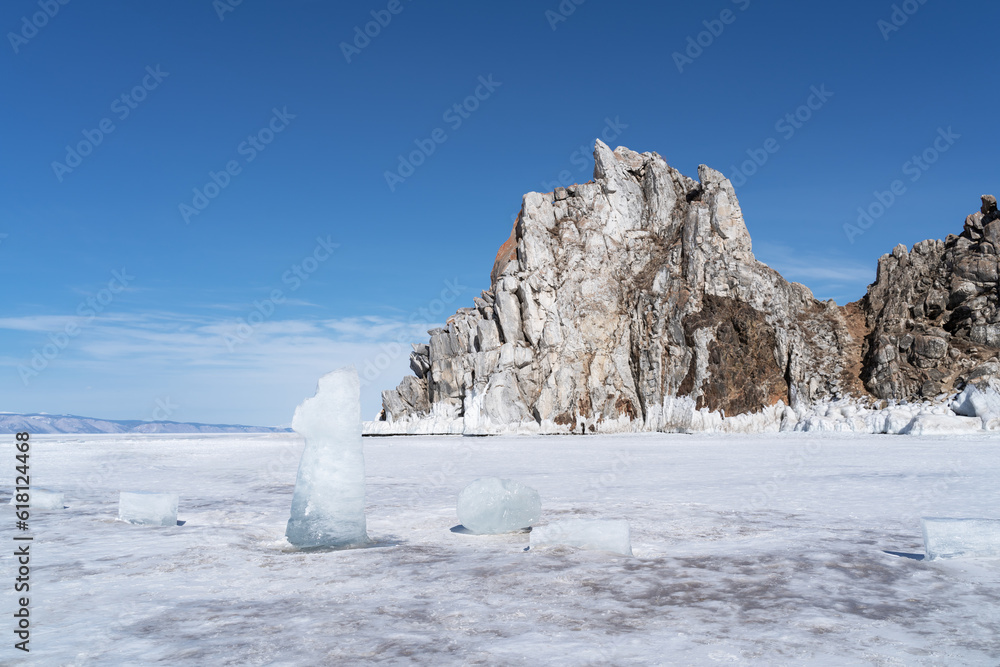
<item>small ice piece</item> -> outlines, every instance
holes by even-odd
[[[547,524],[532,529],[529,542],[531,547],[551,545],[562,545],[591,550],[607,551],[632,557],[629,525],[627,520],[604,520],[570,519]]]
[[[502,534],[530,527],[540,519],[541,511],[541,499],[536,490],[514,480],[488,477],[475,480],[459,494],[457,505],[457,514],[462,525],[473,533],[482,534]]]
[[[31,489],[28,493],[29,499],[28,504],[31,510],[39,510],[64,509],[64,493],[41,489]],[[9,505],[25,504],[17,501],[17,492],[11,499]]]
[[[316,394],[296,407],[291,427],[305,438],[306,442],[298,470],[286,535],[289,542],[299,548],[328,547],[342,548],[362,546],[370,542],[366,530],[365,501],[365,477],[360,404],[360,383],[354,366],[334,371],[320,378]]]
[[[935,560],[939,558],[970,557],[1000,557],[1000,519],[936,518],[926,517],[921,519],[926,555],[928,560]]]
[[[121,491],[120,495],[119,508],[119,519],[134,524],[160,526],[176,526],[179,500],[178,495],[174,494],[147,492],[129,492]]]

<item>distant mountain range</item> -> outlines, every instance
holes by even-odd
[[[143,434],[224,433],[270,433],[291,432],[288,428],[233,425],[190,423],[166,421],[108,420],[68,415],[0,413],[0,434],[9,434],[26,431],[32,434],[126,434],[130,433]]]

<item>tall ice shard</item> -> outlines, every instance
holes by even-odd
[[[365,475],[360,412],[360,383],[355,367],[347,367],[330,373],[320,378],[315,396],[306,400],[296,408],[292,424],[293,430],[305,437],[306,443],[299,467],[286,534],[288,541],[297,547],[350,547],[363,546],[369,542],[366,530],[365,503]]]

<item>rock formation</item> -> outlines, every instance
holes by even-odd
[[[967,217],[962,235],[948,235],[945,241],[929,240],[915,244],[910,252],[902,244],[879,260],[877,278],[860,304],[865,314],[869,333],[862,377],[868,390],[876,397],[890,399],[932,398],[942,393],[953,393],[971,381],[983,380],[1000,373],[995,357],[1000,347],[1000,305],[998,297],[998,265],[1000,261],[1000,216],[994,196],[982,196],[981,210]]]
[[[751,242],[732,184],[722,174],[702,164],[697,182],[672,169],[658,154],[611,148],[597,141],[593,182],[525,196],[511,236],[498,251],[489,289],[430,334],[429,344],[414,345],[410,375],[394,390],[383,392],[383,410],[373,432],[606,432],[640,430],[689,430],[714,414],[718,423],[760,414],[768,424],[795,424],[810,406],[846,398],[865,403],[880,399],[911,400],[955,389],[990,368],[982,365],[1000,347],[1000,314],[996,292],[1000,228],[995,200],[984,197],[982,211],[969,218],[962,236],[917,244],[911,253],[901,246],[879,260],[878,278],[862,301],[842,307],[815,299],[807,287],[789,282],[753,257]]]

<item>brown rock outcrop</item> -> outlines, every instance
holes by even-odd
[[[1000,342],[1000,305],[998,297],[998,265],[1000,261],[1000,218],[994,196],[983,195],[981,211],[968,216],[960,236],[949,235],[945,241],[929,240],[915,244],[910,251],[900,245],[879,260],[877,278],[860,304],[869,331],[861,376],[871,394],[879,398],[904,399],[929,398],[961,389],[969,380],[993,373]]]

